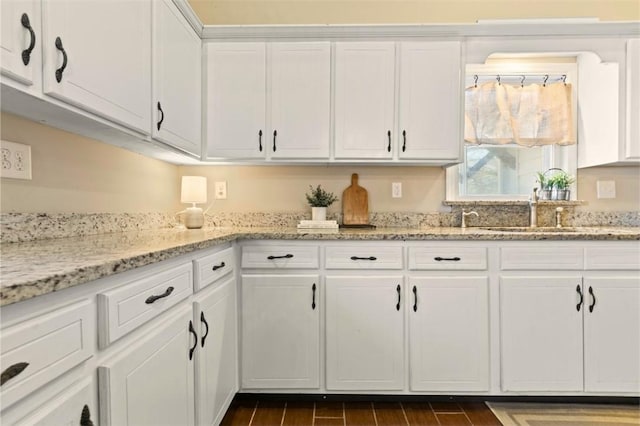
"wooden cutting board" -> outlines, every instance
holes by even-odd
[[[368,194],[366,189],[358,185],[358,174],[354,173],[351,178],[351,185],[345,189],[342,195],[343,225],[369,225],[368,202]]]

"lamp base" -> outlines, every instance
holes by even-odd
[[[184,223],[187,229],[198,229],[203,227],[204,223],[204,216],[202,208],[196,207],[188,207],[186,211],[184,218]]]

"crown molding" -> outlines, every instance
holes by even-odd
[[[190,5],[187,0],[173,0],[174,5],[176,6],[194,30],[198,36],[202,39],[203,37],[203,30],[204,26],[202,22],[194,11]]]
[[[398,25],[392,24],[370,25],[204,25],[201,36],[204,41],[238,41],[291,39],[306,40],[405,39],[438,38],[498,37],[640,37],[640,21],[600,22],[548,22],[534,23],[510,22],[498,23],[493,21],[489,23],[459,24],[406,24]]]

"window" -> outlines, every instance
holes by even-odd
[[[465,143],[462,164],[447,168],[447,200],[510,200],[527,199],[536,185],[536,173],[545,171],[552,168],[560,168],[575,176],[576,171],[577,148],[575,144],[566,146],[550,145],[529,147],[511,143],[499,145]],[[576,125],[575,113],[576,99],[576,90],[575,86],[576,66],[575,61],[558,63],[534,63],[526,61],[515,64],[511,62],[468,65],[466,72],[466,87],[473,85],[477,74],[479,84],[500,76],[502,82],[510,84],[521,84],[523,76],[530,83],[542,83],[544,76],[548,75],[557,82],[558,76],[567,75],[566,82],[573,85],[572,95],[574,112],[572,125],[575,133]],[[575,194],[575,187],[571,194]]]

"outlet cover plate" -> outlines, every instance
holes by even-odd
[[[215,182],[215,199],[226,199],[227,197],[227,184],[226,180],[221,182]]]
[[[401,198],[402,196],[402,183],[400,182],[393,182],[392,185],[392,198]]]
[[[0,168],[0,177],[4,178],[8,178],[28,180],[32,180],[31,161],[31,147],[28,145],[1,140],[0,143],[1,163]]]
[[[603,181],[597,180],[597,199],[611,199],[616,198],[616,186],[614,180],[601,180]]]

